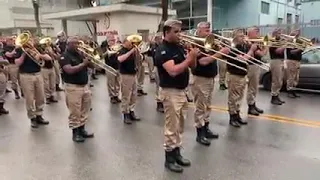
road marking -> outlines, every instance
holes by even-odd
[[[304,126],[309,127],[320,128],[320,122],[307,120],[303,120],[292,118],[282,116],[266,114],[261,114],[260,116],[248,115],[248,117],[257,119],[268,120],[279,122],[292,124]],[[219,106],[215,106],[211,105],[210,108],[213,111],[215,111],[224,113],[228,112],[228,109],[224,107]],[[193,103],[189,103],[190,108],[191,107],[195,107]]]

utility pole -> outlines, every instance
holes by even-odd
[[[170,0],[161,0],[162,12],[162,16],[160,24],[158,26],[158,31],[156,32],[162,32],[163,27],[164,23],[168,18],[168,6],[169,2],[168,1]]]
[[[42,35],[40,23],[39,14],[39,0],[32,0],[33,7],[34,11],[35,20],[37,28],[37,35],[40,36]]]

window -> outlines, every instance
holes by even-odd
[[[295,23],[298,24],[299,22],[299,15],[295,15]]]
[[[283,22],[283,18],[278,18],[277,20],[277,24],[282,24]]]
[[[287,14],[287,24],[292,24],[292,14],[288,13]]]
[[[261,13],[265,14],[269,14],[270,8],[270,4],[266,2],[263,2],[262,0],[261,5]]]

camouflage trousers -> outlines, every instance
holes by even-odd
[[[228,108],[229,114],[231,114],[232,115],[237,113],[237,111],[240,111],[241,105],[242,100],[243,100],[245,88],[246,88],[246,76],[235,75],[233,74],[228,73],[228,78],[227,82],[228,86]]]

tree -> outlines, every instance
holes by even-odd
[[[158,26],[158,31],[156,32],[161,32],[163,28],[164,23],[168,18],[168,0],[161,0],[162,12],[162,18],[160,24]]]
[[[40,20],[39,15],[39,0],[32,0],[33,7],[34,11],[35,20],[37,28],[37,35],[40,36],[41,36],[42,33],[41,32]]]

